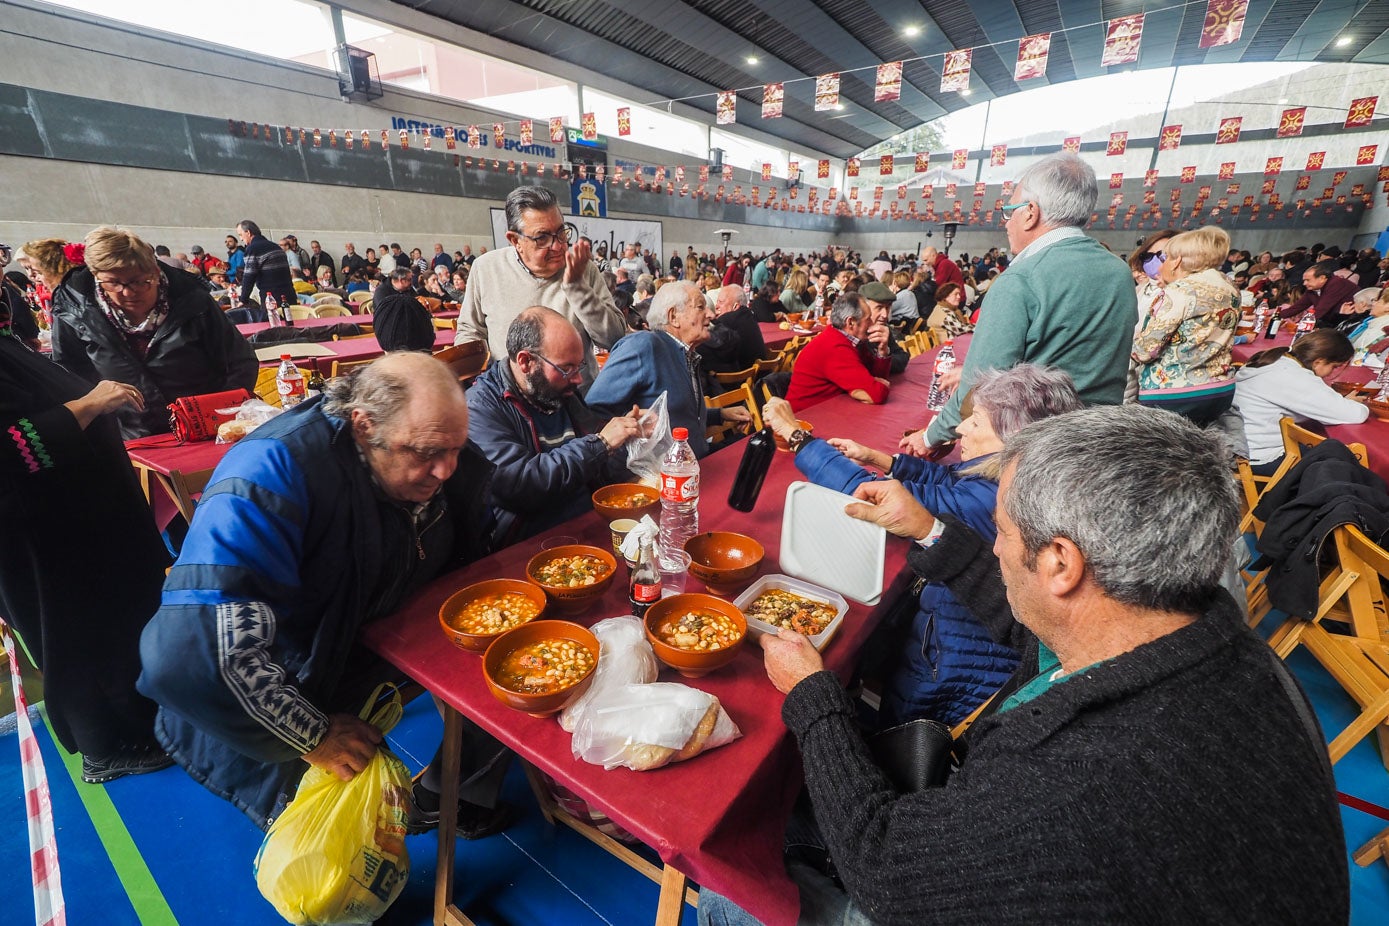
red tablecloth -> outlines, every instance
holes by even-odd
[[[797,890],[784,873],[781,850],[784,827],[802,778],[794,742],[779,718],[782,698],[765,678],[758,647],[748,645],[729,666],[702,679],[684,680],[664,669],[661,680],[683,681],[716,695],[742,730],[742,739],[693,760],[650,772],[610,771],[573,759],[568,736],[553,719],[535,719],[502,706],[485,688],[478,657],[444,645],[436,612],[446,596],[464,586],[491,577],[524,577],[526,564],[545,538],[537,536],[434,582],[396,614],[365,629],[368,644],[528,760],[606,813],[690,877],[732,898],[771,926],[795,922],[798,908]],[[725,500],[742,453],[740,443],[701,460],[701,526],[736,531],[758,537],[767,553],[759,574],[779,571],[780,526],[787,485],[802,478],[789,453],[776,453],[755,510],[745,514],[729,509]],[[885,449],[894,450],[904,428],[921,425],[931,369],[930,358],[918,358],[894,383],[893,395],[883,407],[867,407],[843,395],[805,410],[819,437],[846,436]],[[828,667],[846,678],[880,611],[903,589],[906,542],[889,537],[885,576],[889,587],[876,610],[853,602],[843,628],[823,653]],[[625,568],[593,610],[575,619],[587,625],[629,611]],[[607,525],[591,512],[551,531],[603,547],[609,543]],[[691,576],[688,590],[703,590]]]
[[[385,353],[374,335],[335,341],[315,342],[333,354],[317,358],[322,364],[331,365],[332,360],[354,361],[372,359]],[[456,332],[452,329],[437,329],[434,347],[435,351],[452,345]],[[279,359],[260,362],[262,367],[278,365]],[[301,365],[306,361],[300,360]]]
[[[758,322],[765,344],[769,351],[776,352],[792,339],[793,333],[788,329],[781,328],[779,323]]]
[[[150,504],[156,524],[161,531],[165,529],[178,510],[163,483],[152,476],[167,476],[175,471],[191,473],[214,468],[232,445],[206,441],[179,444],[172,434],[159,437],[143,438],[127,442],[127,453],[136,469],[147,471],[149,475],[142,474],[142,483],[148,486]]]
[[[340,323],[365,324],[372,324],[373,316],[368,314],[331,317],[296,319],[294,323],[294,327],[315,327],[328,326]],[[236,325],[237,330],[245,337],[268,329],[272,326],[267,322],[255,322]],[[441,312],[440,317],[444,317]]]

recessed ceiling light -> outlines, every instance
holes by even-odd
[[[903,35],[909,38],[913,38],[919,35],[921,31],[920,27],[913,25],[908,25],[903,30]]]
[[[840,103],[835,105],[835,109],[842,112],[845,108],[844,104]]]
[[[970,88],[966,87],[960,91],[962,96],[969,96],[972,92]]]
[[[757,65],[759,62],[759,58],[754,55],[750,55],[745,58],[746,64],[753,66]]]
[[[1350,45],[1354,40],[1354,36],[1341,36],[1335,43],[1337,47],[1344,47]]]

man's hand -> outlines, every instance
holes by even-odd
[[[952,392],[959,386],[962,375],[962,367],[956,366],[943,372],[940,381],[940,387],[948,392]]]
[[[566,264],[563,282],[567,284],[582,282],[584,278],[585,272],[592,255],[592,244],[589,239],[580,237],[569,249],[566,255]]]
[[[1340,314],[1346,315],[1353,314],[1357,314],[1357,310],[1354,301],[1353,300],[1343,303],[1339,310]]]
[[[862,466],[873,466],[885,472],[891,468],[892,459],[890,455],[865,446],[853,440],[841,438],[832,438],[826,441],[850,460]]]
[[[898,480],[885,480],[861,483],[853,493],[854,497],[863,501],[847,504],[844,512],[852,517],[879,525],[895,535],[909,539],[917,540],[925,538],[935,524],[935,517],[922,506]]]
[[[751,414],[747,408],[743,406],[732,407],[721,409],[721,417],[724,422],[749,423],[752,421]]]
[[[344,781],[350,781],[363,770],[374,755],[383,736],[378,728],[354,715],[346,714],[334,714],[329,716],[329,729],[317,747],[302,757],[309,764],[332,773]]]
[[[790,434],[800,427],[799,422],[791,406],[784,398],[772,397],[763,405],[762,416],[765,424],[771,427],[776,434],[784,438],[789,438]]]
[[[135,386],[111,380],[102,380],[83,397],[64,403],[77,421],[80,428],[84,429],[98,416],[119,410],[124,407],[130,407],[143,412],[145,405],[143,395]]]
[[[890,332],[885,324],[878,323],[869,327],[865,335],[866,339],[875,346],[877,353],[881,356],[887,356],[890,351]]]
[[[824,669],[822,660],[807,636],[783,627],[776,635],[763,634],[759,640],[764,652],[764,663],[767,674],[773,685],[784,694],[788,694],[801,680]]]
[[[900,439],[898,447],[899,452],[905,453],[918,458],[925,458],[929,451],[925,439],[926,429],[908,432]]]
[[[627,416],[611,418],[599,433],[611,451],[624,445],[628,441],[637,437],[643,436],[640,421],[641,411],[635,404]]]

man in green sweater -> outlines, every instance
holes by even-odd
[[[1009,244],[1016,258],[990,286],[962,368],[960,384],[944,409],[925,430],[903,439],[903,449],[923,456],[926,446],[954,440],[961,419],[960,404],[978,370],[1005,369],[1023,361],[1066,370],[1086,404],[1118,404],[1122,401],[1137,312],[1136,291],[1128,265],[1082,232],[1098,200],[1096,173],[1075,155],[1059,154],[1045,158],[1025,171],[1015,187],[1009,204],[1003,207]]]

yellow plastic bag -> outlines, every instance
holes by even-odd
[[[383,744],[364,770],[347,783],[319,768],[310,768],[302,780],[294,798],[267,833],[253,865],[260,892],[288,922],[310,926],[337,926],[373,923],[394,901],[408,880],[409,860],[404,841],[410,775],[403,763]],[[386,733],[400,717],[401,708],[398,693],[368,719]],[[363,720],[380,695],[379,689],[362,713]]]

